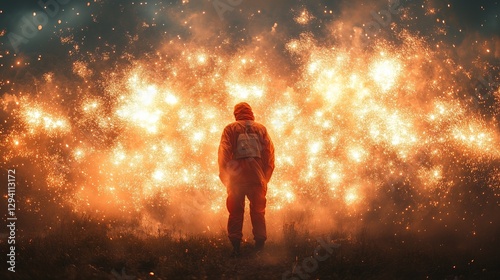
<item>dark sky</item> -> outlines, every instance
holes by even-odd
[[[101,0],[95,1],[59,0],[63,5],[54,0],[45,2],[48,10],[46,15],[36,1],[1,1],[0,6],[0,71],[2,78],[0,90],[8,90],[4,80],[14,80],[28,71],[35,76],[56,68],[64,68],[63,63],[82,58],[89,60],[93,54],[106,52],[117,55],[126,52],[139,56],[154,52],[165,42],[178,38],[210,48],[219,45],[225,45],[229,52],[237,49],[242,45],[250,45],[255,35],[265,34],[275,23],[280,25],[280,34],[272,39],[275,47],[282,50],[287,42],[305,32],[310,32],[319,40],[331,40],[327,26],[336,21],[345,21],[345,25],[351,29],[373,21],[371,13],[387,9],[388,2],[384,0],[374,1],[303,1],[299,0],[289,1],[243,1],[237,6],[223,12],[222,17],[218,14],[213,1],[157,1],[135,1]],[[453,0],[445,1],[429,0],[419,1],[401,0],[402,13],[392,17],[392,22],[425,38],[432,45],[443,43],[461,47],[459,51],[466,53],[469,48],[488,48],[494,46],[491,56],[498,60],[500,56],[500,1],[485,0],[477,1]],[[313,22],[305,27],[296,26],[293,18],[305,8],[314,16]],[[390,29],[382,28],[382,36],[391,37]],[[240,45],[224,44],[227,37]],[[461,59],[473,61],[473,57],[462,55]],[[129,41],[135,36],[140,37],[133,45]],[[21,58],[22,65],[14,66]],[[227,3],[221,0],[214,3]],[[68,58],[68,53],[74,57]]]
[[[66,4],[49,5],[49,10],[53,11],[53,15],[44,18],[48,21],[33,39],[36,44],[24,44],[18,51],[22,53],[43,52],[54,50],[52,45],[45,50],[47,37],[52,38],[62,35],[78,34],[88,32],[96,33],[95,25],[102,26],[98,34],[84,34],[90,42],[94,39],[92,35],[108,36],[106,24],[116,24],[115,28],[126,30],[135,26],[132,17],[123,22],[110,21],[110,19],[129,17],[127,9],[136,6],[135,21],[145,20],[150,16],[144,5],[140,5],[141,1],[125,1],[109,0],[93,2],[87,1],[65,0]],[[435,24],[434,20],[440,18],[447,20],[450,30],[461,29],[466,32],[478,32],[486,37],[500,35],[500,5],[494,0],[469,1],[463,0],[437,1],[411,1],[401,0],[402,5],[409,8],[412,15],[420,22],[421,32],[425,33],[423,26],[427,20],[429,24]],[[309,3],[305,1],[274,1],[270,4],[263,1],[243,1],[237,8],[239,17],[244,18],[258,10],[266,12],[273,17],[285,19],[290,17],[290,10],[306,7],[313,11],[318,11],[322,9],[333,10],[333,15],[322,19],[324,23],[345,11],[347,2],[353,8],[371,5],[376,1],[354,1],[355,5],[348,1],[324,1]],[[4,30],[1,39],[0,53],[13,49],[7,34],[12,33],[22,35],[21,26],[25,23],[24,19],[33,19],[32,13],[42,10],[36,1],[1,1],[0,6],[0,30]],[[217,19],[216,13],[211,1],[204,0],[202,1],[192,1],[183,7],[180,1],[157,1],[147,1],[149,6],[161,10],[175,10],[180,8],[184,12],[202,10]],[[419,9],[423,6],[437,8],[434,17],[425,17],[425,9]],[[374,7],[383,7],[386,1],[377,1],[381,3]],[[230,22],[234,15],[230,15],[226,20]],[[49,1],[45,3],[58,3],[55,1]],[[166,26],[167,31],[173,26]],[[164,19],[167,23],[169,19]],[[259,24],[250,22],[249,24]]]

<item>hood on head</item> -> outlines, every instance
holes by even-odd
[[[234,115],[236,120],[255,120],[251,106],[247,103],[246,102],[242,102],[237,104],[236,104],[234,108]]]

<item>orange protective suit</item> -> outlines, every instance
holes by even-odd
[[[250,200],[250,213],[254,238],[257,242],[267,240],[265,216],[267,185],[272,175],[274,168],[274,147],[265,127],[261,124],[254,121],[254,116],[250,105],[244,102],[237,104],[234,108],[234,114],[236,121],[226,126],[222,135],[218,153],[219,175],[220,179],[227,188],[228,195],[226,205],[229,212],[228,227],[228,238],[233,242],[241,242],[245,202],[245,195]]]

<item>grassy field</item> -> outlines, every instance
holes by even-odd
[[[125,231],[111,233],[109,226],[100,225],[89,220],[83,219],[70,223],[62,224],[50,234],[33,237],[20,236],[16,272],[12,273],[4,269],[2,279],[500,279],[498,241],[490,240],[488,244],[472,244],[473,246],[458,246],[456,240],[447,235],[432,241],[422,239],[409,233],[404,236],[372,236],[365,230],[355,234],[336,232],[320,235],[297,231],[293,224],[283,226],[281,238],[267,242],[265,250],[261,252],[253,251],[253,242],[243,243],[241,258],[230,258],[231,248],[223,232],[211,235],[187,235],[171,231],[159,233],[155,236],[139,237],[134,233]]]

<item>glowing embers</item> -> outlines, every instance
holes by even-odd
[[[53,113],[49,113],[43,109],[41,105],[37,105],[31,106],[27,105],[22,108],[22,115],[23,115],[25,124],[28,126],[28,131],[32,134],[44,133],[50,135],[63,134],[69,132],[71,129],[70,123],[65,117],[59,116]]]
[[[335,105],[349,92],[344,89],[347,83],[345,75],[346,68],[348,68],[350,61],[347,54],[340,53],[333,51],[329,51],[324,53],[313,54],[307,67],[307,78],[312,84],[312,88],[315,93],[321,95],[325,101],[332,105]]]
[[[273,184],[274,187],[268,189],[268,194],[269,200],[273,203],[268,207],[275,210],[280,210],[284,208],[289,204],[295,202],[296,198],[295,189],[296,185],[295,187],[292,182],[286,181],[278,184]]]
[[[357,190],[354,186],[353,188],[347,189],[345,192],[344,197],[344,201],[347,205],[351,205],[358,201],[360,198]]]
[[[264,93],[264,88],[260,86],[254,85],[247,85],[235,83],[227,83],[227,87],[229,95],[233,97],[237,100],[253,100],[258,99],[263,97]]]
[[[131,98],[124,102],[124,103],[116,112],[119,117],[128,121],[144,129],[150,133],[156,133],[158,129],[158,123],[163,112],[154,105],[153,101],[155,100],[157,93],[157,89],[153,86],[149,86],[144,89],[138,89],[137,92],[132,94]]]
[[[478,155],[491,155],[498,156],[499,152],[498,148],[497,137],[495,134],[494,130],[492,130],[476,120],[468,120],[458,124],[453,127],[452,130],[453,139],[461,146],[474,153]]]
[[[305,25],[309,23],[312,20],[316,18],[306,9],[301,10],[298,14],[294,19],[294,21],[301,25]]]
[[[287,45],[288,55],[296,57],[297,68],[290,73],[274,69],[279,63],[270,56],[260,62],[252,49],[233,55],[221,49],[209,52],[192,45],[180,45],[175,57],[163,55],[130,61],[134,66],[130,68],[118,66],[117,74],[102,78],[102,92],[84,91],[72,96],[75,107],[63,106],[61,85],[67,82],[52,73],[38,86],[46,95],[25,94],[12,116],[21,123],[6,138],[10,152],[4,156],[4,161],[21,156],[37,159],[32,165],[48,176],[36,183],[42,187],[67,188],[73,210],[105,216],[111,212],[126,213],[142,213],[153,204],[158,209],[169,207],[170,214],[179,216],[189,208],[204,220],[224,216],[226,190],[219,180],[217,166],[217,149],[224,126],[234,120],[231,109],[237,102],[246,101],[253,105],[256,120],[266,125],[276,148],[276,169],[268,188],[268,208],[277,216],[313,202],[328,206],[325,211],[342,215],[344,210],[361,214],[371,210],[371,202],[383,196],[385,187],[404,183],[406,188],[424,204],[435,201],[440,206],[444,200],[431,192],[459,184],[460,167],[450,163],[467,161],[473,164],[490,160],[493,166],[499,155],[497,127],[471,111],[456,93],[464,92],[467,86],[445,76],[438,78],[424,69],[439,68],[441,61],[424,47],[417,44],[408,49],[404,46],[393,48],[383,44],[374,46],[374,51],[358,51],[340,46],[327,46],[316,44],[310,35],[302,35]],[[87,89],[87,84],[79,79],[68,82],[67,87]],[[498,176],[491,177],[491,186],[498,186]],[[169,204],[160,204],[152,198],[165,199]],[[187,195],[196,195],[198,200],[186,199]],[[424,64],[428,68],[411,67],[416,64]],[[88,66],[97,75],[102,71]],[[436,84],[443,88],[436,92]]]
[[[401,74],[402,68],[400,62],[395,59],[384,58],[386,57],[382,52],[382,58],[376,61],[372,64],[370,74],[371,78],[375,81],[378,87],[384,92],[391,90],[396,84],[400,74]]]

